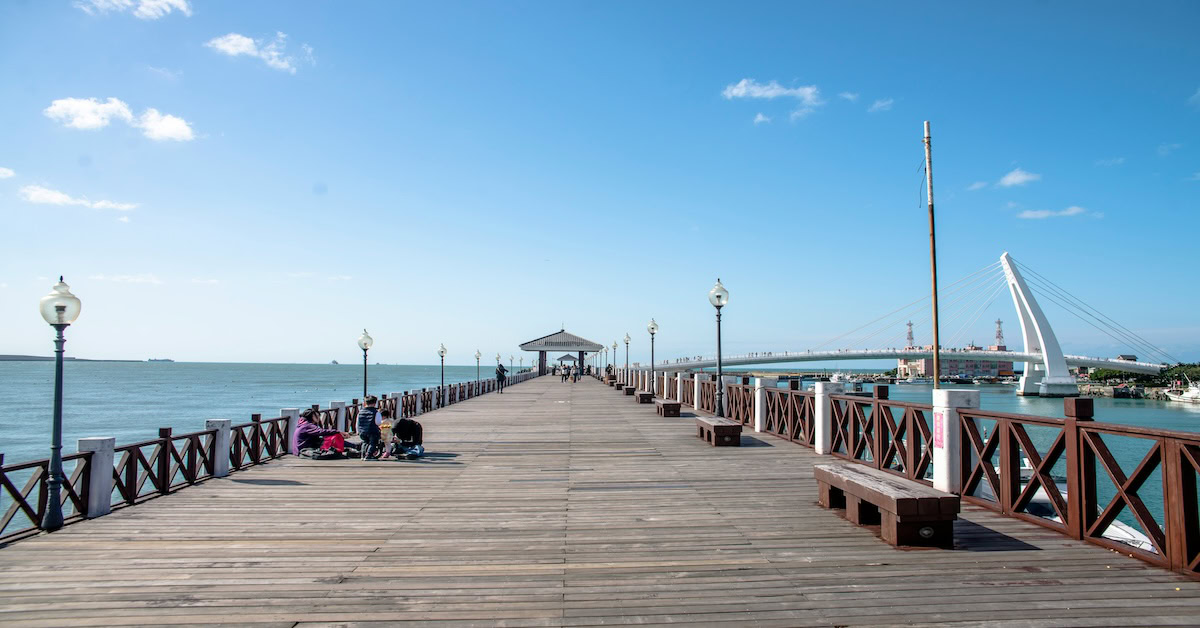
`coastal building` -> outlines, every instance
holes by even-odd
[[[940,358],[940,368],[942,376],[947,377],[961,376],[970,377],[1009,377],[1014,376],[1013,364],[1012,360],[965,359],[954,358],[954,354],[960,350],[952,348],[943,348]],[[918,359],[899,359],[897,366],[897,377],[901,379],[927,377],[933,377],[933,358],[920,358]],[[970,343],[960,351],[1006,351],[1002,329],[1002,321],[996,320],[996,344],[989,346],[985,349]],[[919,347],[914,345],[912,322],[908,322],[907,349],[916,349],[933,350],[932,344]]]

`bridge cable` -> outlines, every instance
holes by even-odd
[[[984,295],[998,282],[1002,279],[998,270],[994,276],[984,276],[981,281],[977,282],[970,288],[964,286],[959,292],[959,296],[946,302],[946,310],[963,301],[964,305],[959,306],[959,311],[963,310],[967,303],[975,303],[979,295]],[[881,333],[888,331],[892,328],[887,326],[866,337],[859,339],[858,343],[866,349],[866,342]],[[922,319],[921,326],[927,320],[933,319],[931,311]],[[956,312],[947,317],[948,321],[953,319],[958,313]],[[893,338],[888,338],[889,344]]]
[[[931,296],[925,296],[883,315],[858,327],[813,347],[809,350],[816,350],[838,341],[859,331],[869,327],[882,320],[887,319],[899,312],[904,312],[925,301],[930,300]],[[996,262],[946,286],[947,291],[957,285],[972,279],[981,273],[991,270],[993,266],[998,266],[1000,262]]]
[[[1101,312],[1067,291],[1025,264],[1018,262],[1018,265],[1042,283],[1044,288],[1058,292],[1059,296],[1115,332],[1125,337],[1124,341],[1132,347],[1147,350],[1152,356],[1165,357],[1167,362],[1180,362],[1177,358]]]
[[[1041,296],[1061,307],[1062,309],[1111,338],[1121,346],[1128,346],[1137,350],[1144,350],[1150,359],[1162,360],[1165,355],[1167,363],[1175,359],[1169,355],[1151,346],[1139,345],[1126,336],[1121,335],[1115,330],[1101,326],[1081,315],[1077,307],[1070,307],[1070,304],[1063,303],[1062,297],[1035,283],[1030,286]]]
[[[893,330],[895,326],[903,323],[905,319],[911,319],[915,315],[919,315],[922,310],[927,307],[928,298],[915,308],[910,308],[900,316],[893,318],[864,336],[856,337],[846,342],[846,348],[851,348],[856,346],[867,348],[866,343],[880,334]],[[942,292],[940,296],[945,304],[949,307],[972,294],[981,284],[990,283],[992,278],[988,275],[983,275],[969,282],[964,283]],[[926,310],[926,314],[922,320],[921,325],[933,316],[930,311]]]

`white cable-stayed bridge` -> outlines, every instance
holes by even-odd
[[[1009,361],[1026,363],[1016,392],[1026,395],[1059,396],[1078,394],[1076,380],[1068,371],[1069,367],[1101,368],[1140,374],[1158,374],[1169,364],[1178,362],[1170,354],[1108,317],[1041,275],[1004,253],[998,261],[939,290],[944,329],[953,329],[939,354],[945,360]],[[911,317],[929,310],[929,296],[908,304],[812,349],[797,351],[771,351],[722,356],[722,367],[790,363],[888,359],[918,360],[933,357],[933,346],[913,346]],[[1050,324],[1035,297],[1035,292],[1125,346],[1150,360],[1064,354]],[[1012,298],[1018,317],[1024,348],[1019,350],[1004,349],[1001,335],[996,349],[946,349],[973,325],[1006,288]],[[698,356],[659,361],[653,366],[657,370],[688,371],[716,367],[716,356]],[[896,346],[899,336],[888,336],[900,325],[907,325],[904,348],[869,348],[873,346]],[[929,322],[933,314],[927,314],[918,325]]]

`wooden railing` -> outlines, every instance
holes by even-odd
[[[3,454],[0,454],[0,497],[7,496],[11,502],[4,510],[0,519],[0,542],[16,537],[38,532],[49,501],[47,486],[49,474],[49,459],[5,465]],[[64,522],[69,523],[82,518],[86,510],[90,480],[92,451],[62,456],[66,481],[60,489],[60,495]],[[70,463],[74,463],[74,468],[70,469]],[[1,505],[8,500],[0,500]]]
[[[750,385],[727,385],[725,389],[727,412],[727,418],[743,425],[754,425],[754,387]]]
[[[694,381],[692,378],[683,378],[682,392],[682,396],[680,400],[681,404],[694,406],[694,398],[695,394]]]
[[[875,397],[860,395],[830,395],[830,408],[832,429],[831,450],[833,455],[869,465],[929,485],[933,474],[933,446],[928,418],[933,406],[893,401],[884,394]]]
[[[678,400],[678,380],[676,376],[667,377],[666,384],[665,398],[669,400]]]
[[[765,431],[775,436],[811,447],[814,443],[815,393],[805,391],[774,388],[765,388],[764,392],[765,402]]]
[[[716,405],[716,401],[715,397],[716,391],[716,381],[700,381],[700,398],[698,402],[700,410],[711,413],[715,413]]]

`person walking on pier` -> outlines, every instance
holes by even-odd
[[[357,419],[358,434],[362,441],[361,455],[364,460],[378,459],[380,455],[379,447],[382,434],[376,420],[378,416],[377,397],[370,395],[365,398],[365,406],[359,413]]]
[[[496,376],[498,392],[502,395],[504,390],[507,370],[502,363],[497,363]]]

